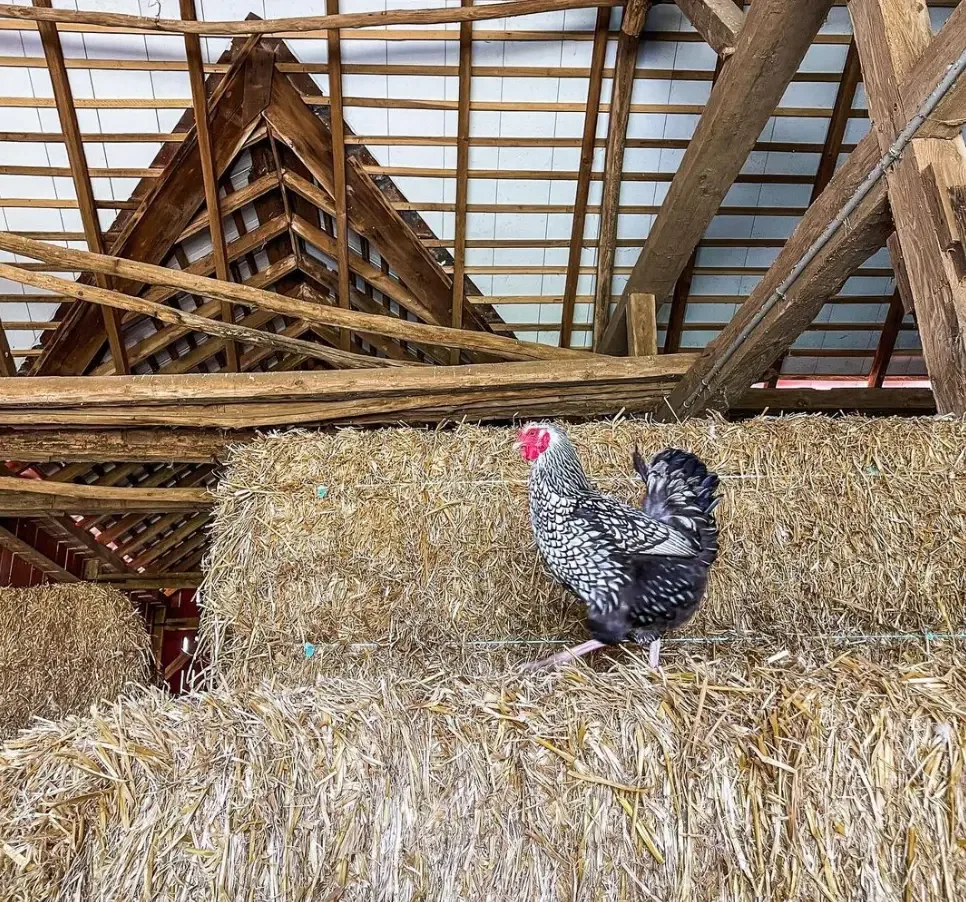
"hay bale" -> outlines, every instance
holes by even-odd
[[[143,683],[149,678],[150,641],[143,620],[128,598],[116,589],[84,583],[73,583],[21,588],[0,588],[0,621],[7,625],[0,635],[0,739],[14,735],[35,717],[54,718],[86,710],[96,700],[115,698],[128,682]]]
[[[532,541],[526,502],[526,465],[511,451],[512,429],[464,427],[445,432],[404,428],[266,437],[234,450],[218,495],[201,630],[218,672],[235,682],[273,677],[303,684],[350,667],[375,669],[388,666],[405,673],[450,660],[468,672],[485,672],[553,651],[546,641],[586,637],[582,607],[549,581]],[[723,476],[721,553],[703,611],[685,632],[692,637],[769,637],[785,644],[808,636],[849,637],[872,633],[962,630],[966,565],[966,423],[956,420],[829,418],[810,416],[744,422],[703,421],[663,427],[639,422],[583,424],[570,429],[587,472],[601,487],[628,499],[640,498],[642,484],[632,476],[630,452],[636,442],[648,453],[672,444],[695,451]]]
[[[0,752],[0,901],[196,899],[497,900],[528,902],[636,900],[884,901],[966,899],[966,782],[963,777],[966,689],[960,660],[910,661],[896,655],[888,668],[846,656],[820,667],[729,659],[668,671],[662,682],[638,666],[595,675],[583,668],[526,681],[337,680],[322,688],[225,691],[173,700],[155,692],[64,723],[41,725]]]

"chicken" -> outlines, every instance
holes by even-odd
[[[591,640],[527,667],[535,669],[571,660],[592,650],[631,639],[650,646],[650,666],[658,668],[661,634],[686,623],[695,613],[706,588],[709,571],[716,558],[718,533],[713,512],[718,504],[718,479],[694,454],[673,448],[661,452],[647,465],[635,448],[632,463],[648,489],[641,510],[596,490],[585,475],[573,445],[563,429],[550,423],[531,423],[521,429],[516,446],[525,460],[530,461],[529,490],[530,517],[537,545],[552,576],[586,604]]]

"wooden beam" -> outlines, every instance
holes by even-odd
[[[316,343],[288,337],[277,333],[253,329],[233,323],[229,324],[144,299],[35,272],[31,272],[6,264],[0,264],[0,276],[32,287],[54,291],[94,304],[137,313],[189,330],[201,332],[228,341],[234,340],[257,346],[263,346],[324,361],[338,367],[351,368],[367,368],[402,365],[399,362],[335,349]]]
[[[571,232],[570,244],[562,306],[559,346],[567,349],[572,345],[575,305],[584,242],[587,207],[596,142],[596,136],[605,59],[609,35],[610,9],[599,7],[596,19],[587,97],[585,105],[583,130]]]
[[[897,289],[890,302],[887,318],[881,333],[868,377],[868,385],[870,389],[881,388],[889,367],[905,312],[903,308],[903,302]]]
[[[44,51],[56,106],[66,149],[84,234],[89,250],[96,253],[103,253],[105,248],[72,93],[61,44],[56,25],[51,22],[39,22],[38,29]],[[122,374],[130,373],[118,312],[113,309],[103,308],[101,313],[116,371]],[[102,288],[109,289],[114,286],[106,276],[99,276],[96,283]],[[51,0],[32,0],[35,7],[48,9],[52,7]]]
[[[609,318],[615,253],[617,243],[620,189],[623,177],[623,163],[626,144],[626,135],[641,34],[651,0],[630,0],[624,10],[615,61],[605,155],[601,203],[599,217],[597,262],[593,314],[593,344],[597,348]]]
[[[23,559],[33,567],[58,582],[72,583],[81,581],[77,576],[62,567],[5,527],[0,524],[0,545]]]
[[[6,334],[6,329],[2,320],[0,320],[0,377],[13,377],[17,375],[17,371]]]
[[[152,544],[135,559],[132,565],[136,570],[145,567],[174,548],[198,530],[203,528],[210,518],[210,514],[206,511],[188,519],[182,524],[167,534],[159,541]]]
[[[385,11],[316,16],[301,16],[273,19],[254,19],[222,21],[188,21],[105,12],[66,10],[62,9],[38,10],[0,3],[0,17],[25,21],[43,21],[79,25],[106,26],[113,31],[144,31],[165,33],[234,36],[316,32],[331,29],[440,24],[487,20],[580,8],[621,5],[621,0],[508,0],[503,2],[468,8],[397,9]]]
[[[200,159],[208,220],[208,226],[217,278],[225,282],[233,281],[229,267],[220,206],[218,180],[215,170],[209,126],[209,117],[205,86],[204,67],[199,35],[186,33],[184,38],[198,149]],[[239,360],[238,347],[234,340],[226,339],[224,345],[229,370],[239,372]],[[197,21],[194,0],[179,0],[181,17],[185,20]],[[234,316],[230,302],[221,301],[221,318],[224,323],[234,323]]]
[[[682,160],[598,349],[606,353],[618,354],[626,351],[626,301],[631,292],[653,293],[658,304],[664,302],[730,188],[824,20],[833,0],[755,0],[740,32],[735,53],[720,75]]]
[[[110,575],[102,574],[93,582],[110,585],[120,590],[178,588],[196,588],[202,584],[203,574],[199,571],[188,572],[154,573],[143,573],[132,576],[125,576],[119,579],[109,578]]]
[[[744,14],[742,9],[735,5],[734,0],[675,0],[695,28],[720,57],[727,58],[734,53],[740,31],[744,21]]]
[[[520,415],[581,415],[650,410],[694,360],[692,355],[663,355],[630,359],[592,358],[577,360],[489,364],[453,367],[403,367],[382,379],[383,371],[339,370],[291,373],[15,379],[0,400],[0,426],[82,428],[125,425],[162,425],[242,429],[313,422],[381,422],[401,420],[432,422],[465,416],[470,419],[505,419]],[[21,382],[30,382],[29,392],[17,388]]]
[[[472,23],[465,22],[460,24],[458,91],[455,226],[453,257],[453,288],[451,310],[451,324],[453,328],[462,328],[462,313],[465,300],[465,257],[466,245],[469,153],[470,110],[472,79]],[[459,349],[452,349],[450,360],[451,365],[458,365],[460,361]],[[461,0],[461,7],[471,7],[473,0]]]
[[[347,159],[346,180],[349,225],[376,248],[411,292],[426,308],[426,321],[438,324],[451,322],[452,282],[429,251],[409,227],[372,179],[354,159]],[[289,147],[331,196],[335,191],[332,136],[330,130],[308,107],[286,77],[276,71],[272,88],[272,101],[264,115],[280,141]],[[466,303],[463,312],[463,322],[469,329],[489,330],[473,305]]]
[[[213,497],[207,489],[159,488],[126,488],[68,483],[52,483],[42,480],[0,476],[0,516],[35,516],[39,514],[78,514],[179,511],[198,511],[210,508],[213,504]],[[113,380],[133,377],[108,377]]]
[[[203,202],[204,190],[196,133],[193,129],[166,157],[164,173],[146,186],[136,211],[125,219],[111,249],[113,254],[157,264],[166,257]],[[253,48],[247,45],[237,52],[231,69],[218,85],[209,100],[210,133],[214,136],[215,171],[221,174],[236,157],[260,122],[260,109],[268,100],[267,88],[252,77],[255,72],[249,65],[248,56]],[[85,373],[104,342],[99,327],[100,311],[87,305],[72,304],[61,325],[46,344],[32,371],[39,375],[75,375]],[[124,293],[137,292],[137,283],[114,286]]]
[[[331,131],[333,168],[332,191],[335,208],[335,239],[337,247],[336,257],[338,276],[338,305],[347,310],[350,306],[349,229],[346,174],[345,131],[342,97],[341,44],[339,29],[332,29],[327,32],[328,81],[330,100],[329,126]],[[349,350],[351,339],[348,329],[340,332],[340,347],[344,350]],[[326,13],[330,15],[339,14],[339,0],[326,0]]]
[[[644,356],[652,356],[657,354],[657,338],[656,307],[653,295],[634,293],[629,296],[627,326],[629,355],[637,357]]]
[[[0,248],[56,264],[66,264],[73,268],[99,271],[216,299],[227,299],[242,305],[266,310],[315,323],[383,335],[401,340],[463,348],[513,359],[588,359],[594,356],[585,351],[556,348],[531,342],[524,342],[487,332],[471,332],[327,306],[312,304],[282,295],[234,283],[229,284],[166,267],[68,249],[0,232]],[[303,224],[299,231],[321,241],[325,233]],[[16,269],[17,278],[42,276]],[[168,312],[157,316],[187,315],[166,306]],[[71,297],[79,290],[76,283],[68,283],[70,288]],[[213,321],[198,317],[210,329]],[[375,363],[387,364],[391,361],[372,358]],[[146,303],[144,298],[132,298],[131,302]],[[342,355],[346,352],[332,350],[324,353]],[[86,286],[81,287],[88,291],[97,291]]]
[[[750,389],[738,398],[732,409],[734,415],[744,415],[768,411],[773,413],[786,412],[854,412],[870,414],[897,413],[926,415],[935,411],[935,402],[930,389],[902,388],[837,388],[823,389],[781,388],[776,389]]]
[[[959,135],[953,138],[915,137],[900,158],[887,172],[889,198],[902,255],[914,299],[924,355],[940,413],[966,414],[966,347],[962,338],[966,325],[966,262],[943,240],[946,215],[941,187],[966,184],[966,146]],[[850,6],[875,135],[881,152],[885,153],[905,126],[905,105],[900,87],[929,49],[932,38],[928,10],[921,0],[853,0]]]

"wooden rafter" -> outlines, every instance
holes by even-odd
[[[827,186],[835,171],[840,156],[858,85],[861,79],[861,71],[857,49],[854,39],[849,44],[841,80],[836,95],[829,124],[809,202],[813,204]],[[781,374],[785,358],[783,354],[773,364],[771,376],[768,381],[768,387],[774,388]]]
[[[462,328],[462,317],[465,292],[465,271],[467,219],[470,115],[472,64],[472,23],[466,22],[460,24],[458,90],[455,219],[453,261],[453,282],[451,312],[451,324],[453,328]],[[455,365],[459,363],[459,352],[453,349],[450,362]],[[472,5],[472,0],[461,0],[461,6],[468,7]]]
[[[899,293],[897,289],[891,298],[886,320],[881,333],[868,377],[868,385],[870,389],[881,388],[887,373],[896,344],[905,313]]]
[[[962,338],[966,325],[966,260],[947,194],[951,188],[966,186],[966,147],[961,136],[949,137],[916,137],[887,173],[889,198],[902,255],[914,299],[923,350],[939,412],[966,414],[966,347]],[[920,0],[853,0],[850,9],[879,151],[886,152],[905,126],[904,97],[900,87],[920,58],[927,54],[932,38],[928,10]],[[959,239],[959,252],[953,247]]]
[[[80,581],[78,577],[55,562],[18,536],[11,530],[0,524],[0,545],[24,560],[32,566],[57,582],[76,582]]]
[[[39,22],[38,26],[67,153],[84,234],[89,250],[96,253],[103,253],[105,249],[85,153],[81,137],[75,106],[57,26],[51,22]],[[103,308],[101,313],[116,371],[123,374],[130,373],[118,312],[114,309]],[[96,281],[100,288],[109,289],[113,287],[109,278],[100,275]],[[52,8],[51,0],[33,0],[34,6],[41,8]]]
[[[659,304],[667,298],[755,144],[828,12],[833,0],[758,0],[752,5],[739,34],[736,52],[716,83],[621,298],[598,347],[604,353],[626,352],[626,300],[631,292],[651,293]]]
[[[657,339],[656,306],[652,295],[634,293],[629,297],[627,325],[628,331],[628,347],[630,356],[648,356],[657,354]]]
[[[605,156],[598,234],[598,245],[593,312],[593,342],[596,349],[608,321],[618,229],[619,197],[624,174],[623,164],[632,93],[641,34],[651,0],[630,0],[624,11],[619,36],[612,83],[612,91]]]
[[[217,277],[223,281],[231,281],[220,205],[218,179],[215,169],[209,125],[209,117],[200,40],[197,34],[185,34],[184,39],[195,123],[196,137],[204,187],[208,226]],[[224,345],[229,370],[239,372],[238,346],[233,339],[226,339]],[[194,0],[179,0],[181,17],[186,20],[197,20]],[[221,317],[224,323],[234,323],[234,317],[230,303],[222,301],[221,306]]]
[[[594,159],[597,127],[603,78],[603,72],[609,35],[610,9],[600,8],[597,13],[591,61],[591,70],[584,113],[584,119],[568,260],[563,298],[559,339],[560,347],[569,348],[572,344],[576,296],[584,242],[588,199]]]
[[[211,508],[214,497],[205,489],[165,488],[127,488],[67,483],[50,483],[44,480],[26,479],[0,476],[0,516],[20,516],[64,514],[92,514],[100,512],[122,512],[195,511]],[[114,377],[120,380],[132,377]]]

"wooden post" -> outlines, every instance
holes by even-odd
[[[207,103],[203,62],[199,36],[195,34],[185,34],[184,40],[189,73],[189,78],[208,217],[208,225],[217,278],[226,282],[232,281],[227,255],[220,204],[218,182],[214,164]],[[237,345],[234,340],[226,340],[224,344],[229,372],[239,372],[239,358]],[[180,0],[180,11],[183,19],[193,21],[197,19],[194,0]],[[221,302],[221,315],[223,322],[234,325],[234,314],[230,302]]]
[[[657,337],[656,308],[654,296],[646,293],[632,293],[628,300],[628,340],[629,356],[652,356],[657,354]]]
[[[941,196],[948,187],[966,185],[966,146],[958,134],[954,137],[916,137],[887,173],[889,199],[906,270],[914,299],[923,351],[940,413],[966,414],[966,349],[962,335],[966,329],[966,289],[962,261],[944,245],[949,223]],[[850,7],[875,133],[881,153],[886,151],[903,128],[906,116],[902,86],[920,58],[928,54],[932,37],[928,12],[922,0],[853,0]]]
[[[868,378],[868,388],[881,388],[883,384],[895,347],[905,313],[898,288],[891,299],[886,321],[882,330]]]
[[[603,70],[609,33],[610,9],[600,8],[597,14],[582,138],[568,261],[562,307],[559,346],[568,349],[572,343],[576,295],[584,238],[587,202],[593,166],[597,124],[603,76]]]
[[[593,316],[594,327],[593,334],[594,348],[598,346],[609,317],[612,292],[613,271],[618,228],[619,197],[622,178],[627,127],[641,32],[651,0],[631,0],[625,8],[621,26],[615,63],[605,156],[598,234],[598,245]]]
[[[470,108],[472,81],[472,23],[466,22],[460,24],[459,75],[458,102],[455,217],[453,290],[451,324],[453,328],[462,328],[462,313],[465,300],[465,254],[466,248],[469,148]],[[451,364],[456,365],[461,361],[459,349],[452,349],[450,359]],[[461,0],[461,6],[472,6],[472,0]]]
[[[338,275],[338,305],[344,309],[350,308],[351,274],[349,264],[349,220],[347,210],[345,132],[343,105],[341,54],[341,33],[337,28],[327,32],[329,94],[330,98],[330,127],[332,139],[333,179],[332,192],[335,204],[335,214]],[[351,336],[347,329],[340,333],[340,347],[347,352],[350,348]],[[339,12],[339,0],[326,0],[326,11],[330,16]]]
[[[14,361],[3,324],[0,320],[0,377],[14,377],[17,373]]]
[[[57,27],[53,22],[38,22],[38,28],[43,46],[70,167],[86,242],[90,251],[96,253],[104,253],[104,244],[86,158]],[[105,308],[101,311],[116,372],[125,375],[130,372],[117,310]],[[108,290],[113,287],[111,280],[102,275],[97,278],[97,285]],[[32,0],[36,8],[51,9],[51,0]]]

